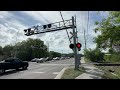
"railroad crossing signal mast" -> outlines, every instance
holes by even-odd
[[[73,43],[74,47],[73,49],[75,60],[75,69],[78,69],[80,64],[80,60],[78,60],[78,50],[76,44],[77,34],[76,33],[78,32],[75,31],[76,25],[75,26],[76,19],[75,21],[73,16],[72,15],[72,19],[62,21],[48,24],[46,25],[39,26],[39,25],[31,27],[32,28],[24,29],[24,31],[26,36],[31,36],[32,35],[39,34],[43,33],[56,31],[60,30],[71,29],[69,28],[73,29],[73,37],[71,39],[73,38],[74,45]]]

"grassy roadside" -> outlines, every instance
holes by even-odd
[[[104,79],[120,79],[120,66],[95,66],[98,68],[104,71],[104,73],[102,77]],[[115,72],[110,72],[110,70],[114,71]]]
[[[87,63],[91,63],[93,61],[88,60],[90,59],[84,58],[84,61]]]
[[[95,65],[95,67],[96,67],[100,69],[105,73],[101,76],[102,77],[102,79],[120,79],[120,66],[97,66]],[[85,58],[84,59],[86,63],[90,63],[91,61],[88,59]],[[113,73],[109,71],[110,70],[114,71]],[[114,63],[118,63],[118,62],[114,62]],[[104,62],[104,63],[107,63],[107,62]],[[113,62],[112,63],[113,63]],[[120,63],[120,62],[119,63]]]
[[[60,78],[63,79],[74,79],[81,74],[85,72],[84,68],[82,67],[80,67],[79,70],[74,70],[74,68],[70,68],[66,69],[62,77]]]

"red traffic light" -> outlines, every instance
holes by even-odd
[[[82,43],[78,43],[76,44],[77,48],[81,48],[82,45],[80,44]]]
[[[74,44],[70,44],[69,46],[72,50],[74,48]]]

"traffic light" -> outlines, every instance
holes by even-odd
[[[76,46],[78,49],[78,51],[80,51],[82,46],[81,43],[77,43]]]
[[[74,44],[70,44],[69,46],[72,50],[74,48]]]
[[[24,29],[25,35],[29,36],[34,34],[34,30],[33,30],[30,28],[26,29]]]
[[[48,24],[48,28],[51,28],[52,25],[50,24]]]
[[[50,28],[53,26],[50,24],[47,25],[43,25],[43,29]]]
[[[47,25],[43,25],[43,28],[46,29],[47,27]]]

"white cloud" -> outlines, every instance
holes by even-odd
[[[44,24],[52,23],[57,22],[62,20],[61,16],[59,11],[17,11],[19,12],[20,13],[18,14],[15,14],[18,12],[14,12],[8,11],[10,12],[4,11],[0,11],[0,45],[5,46],[7,44],[13,44],[20,41],[25,40],[28,38],[38,38],[46,42],[47,44],[49,41],[50,50],[59,51],[60,53],[63,49],[63,52],[67,53],[72,51],[69,47],[69,42],[66,31],[65,30],[53,32],[46,33],[37,35],[29,36],[30,37],[25,36],[23,30],[32,26],[29,26],[33,24],[33,26],[37,24],[43,25]],[[84,46],[84,36],[83,27],[86,27],[87,23],[87,11],[61,11],[64,19],[67,20],[67,19],[71,19],[72,16],[76,15],[77,21],[77,27],[79,40],[82,44],[83,46],[81,52],[83,52]],[[96,45],[92,42],[93,36],[94,38],[97,34],[94,33],[93,28],[95,28],[94,21],[97,20],[97,17],[91,15],[90,20],[89,30],[87,34],[86,33],[87,39],[87,44],[88,48],[94,48],[95,46]],[[90,12],[91,14],[92,15],[95,13],[97,12]],[[72,31],[73,30],[69,29],[68,32]],[[105,18],[107,15],[108,14],[104,14]],[[19,15],[20,14],[23,14],[21,16]],[[25,16],[27,17],[24,17]]]

